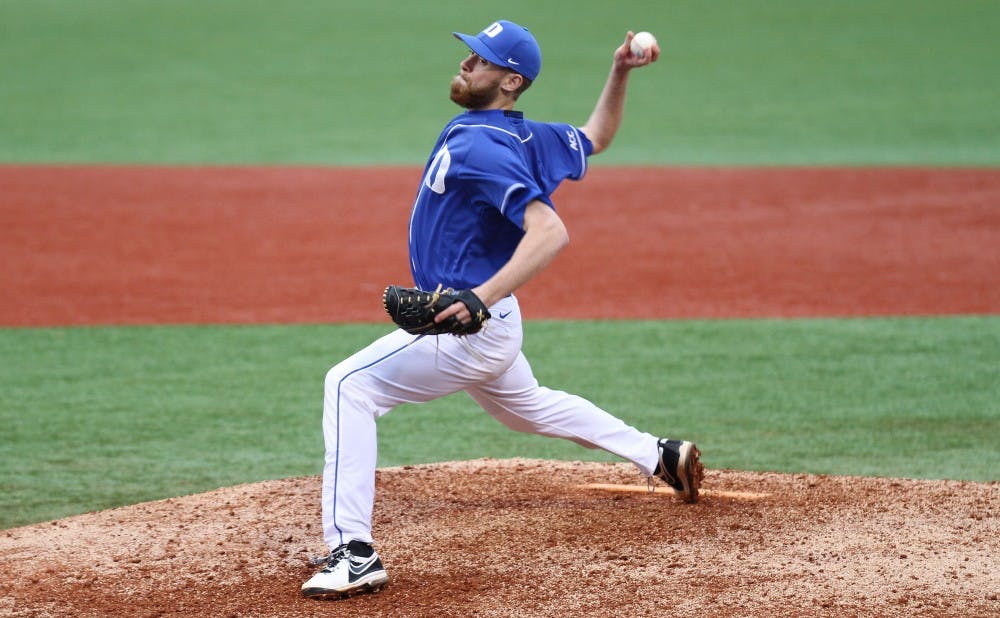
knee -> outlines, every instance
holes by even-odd
[[[369,414],[374,412],[375,406],[371,395],[364,386],[366,382],[363,375],[343,369],[342,365],[336,365],[328,371],[325,378],[324,407],[325,414],[336,413],[339,417],[346,413],[363,412]]]
[[[346,374],[341,368],[340,364],[329,369],[325,377],[324,386],[326,393],[334,392],[338,389],[340,384],[346,376]]]
[[[339,403],[343,403],[344,398],[353,399],[357,399],[359,394],[356,386],[352,386],[351,373],[343,368],[343,363],[332,368],[326,373],[324,384],[324,395],[328,409],[332,403],[335,407]]]

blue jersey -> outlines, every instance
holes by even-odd
[[[411,268],[415,283],[420,289],[435,289],[439,284],[457,289],[473,288],[486,281],[509,260],[522,237],[525,208],[531,202],[538,199],[552,207],[551,195],[564,179],[582,179],[593,147],[588,138],[576,128],[567,124],[543,123],[525,119],[520,112],[499,110],[467,111],[452,119],[442,132],[433,150],[414,204],[409,227],[409,245]]]

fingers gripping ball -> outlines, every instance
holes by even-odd
[[[390,285],[383,292],[383,304],[387,313],[400,328],[412,334],[422,335],[426,334],[431,335],[449,334],[463,336],[479,332],[491,315],[484,303],[470,290],[437,289],[431,293],[417,289]],[[454,315],[438,323],[434,321],[436,316],[456,302],[463,302],[472,316],[470,322],[462,323]]]
[[[657,44],[657,39],[649,32],[643,31],[634,35],[630,46],[632,54],[639,58],[643,58],[649,54],[651,48]]]

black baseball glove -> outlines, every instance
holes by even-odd
[[[388,314],[399,327],[412,334],[423,335],[451,334],[461,336],[477,333],[481,330],[485,322],[491,315],[484,303],[470,290],[441,289],[439,284],[437,291],[429,292],[417,289],[390,285],[383,292],[383,304]],[[434,323],[434,318],[447,307],[458,301],[463,302],[473,317],[470,322],[463,324],[454,315],[439,323]]]

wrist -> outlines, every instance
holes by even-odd
[[[471,289],[471,292],[477,296],[488,308],[500,300],[489,292],[485,284]]]

